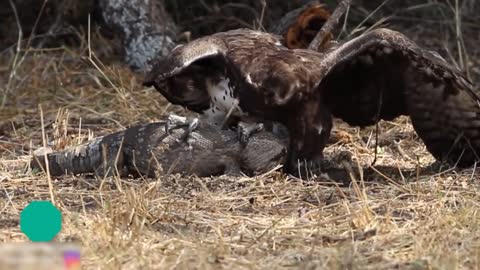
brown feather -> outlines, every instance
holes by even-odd
[[[379,94],[383,95],[380,111],[380,119],[391,120],[400,115],[409,115],[416,131],[425,143],[428,150],[437,159],[461,166],[470,166],[478,159],[480,152],[480,110],[478,93],[459,70],[450,65],[435,53],[422,49],[401,33],[385,29],[377,29],[341,45],[323,60],[325,76],[319,85],[325,104],[334,115],[352,125],[365,126],[375,124],[379,103]]]

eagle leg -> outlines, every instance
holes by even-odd
[[[249,122],[239,121],[237,125],[237,135],[241,145],[244,147],[248,144],[249,139],[251,135],[262,130],[264,127],[263,123]]]
[[[185,142],[193,131],[197,128],[199,123],[199,119],[197,118],[189,119],[186,117],[181,116],[173,114],[170,114],[167,119],[166,123],[165,124],[165,132],[170,135],[170,130],[171,128],[180,127],[188,127],[185,131],[177,141],[178,142]]]
[[[320,155],[320,156],[307,160],[303,160],[297,159],[297,164],[294,165],[296,169],[297,170],[292,173],[296,174],[299,178],[308,180],[323,172],[323,168],[325,167],[323,156],[324,155]]]

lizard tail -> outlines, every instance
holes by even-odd
[[[100,176],[111,175],[115,167],[111,165],[123,164],[123,156],[121,152],[121,148],[123,132],[119,132],[95,139],[86,143],[67,149],[58,152],[46,153],[49,172],[51,176],[58,176],[70,174],[95,173]],[[46,171],[45,153],[34,153],[30,163],[30,168],[39,170]]]

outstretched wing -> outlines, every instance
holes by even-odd
[[[400,33],[385,29],[377,29],[343,44],[324,58],[321,64],[322,79],[318,86],[322,94],[323,100],[334,116],[339,118],[352,125],[365,126],[374,124],[380,119],[390,120],[400,115],[409,115],[415,129],[435,158],[463,166],[470,166],[480,155],[480,99],[472,85],[459,70],[450,65],[436,53],[425,50]]]
[[[316,64],[322,55],[314,52],[306,58],[282,45],[283,40],[280,36],[247,29],[237,29],[212,35],[195,40],[187,44],[176,48],[165,58],[158,60],[144,81],[144,86],[153,86],[165,96],[171,103],[181,105],[198,112],[202,112],[211,106],[210,101],[211,95],[206,88],[206,80],[217,82],[227,78],[228,86],[232,91],[232,98],[239,99],[239,106],[245,111],[257,115],[277,117],[277,113],[267,112],[270,108],[286,105],[295,97],[300,97],[307,92],[312,90],[314,82],[318,80]]]
[[[227,48],[221,37],[213,36],[209,36],[197,39],[187,44],[178,45],[171,51],[169,55],[157,61],[150,72],[146,76],[144,80],[144,84],[151,85],[157,80],[161,80],[178,74],[186,69],[193,63],[200,60],[215,57],[224,57],[227,51]]]
[[[213,63],[217,66],[223,66],[227,49],[222,39],[214,36],[201,38],[184,45],[179,45],[172,50],[169,55],[156,60],[150,72],[146,74],[143,83],[144,86],[153,86],[172,104],[184,106],[193,111],[198,112],[202,112],[208,108],[210,101],[207,90],[205,87],[205,80],[207,76],[213,76],[211,69],[205,68],[207,62]],[[197,63],[205,63],[205,65],[200,65]]]

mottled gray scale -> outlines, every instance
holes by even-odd
[[[252,175],[268,171],[283,163],[286,158],[288,135],[280,135],[265,131],[261,131],[253,135],[249,144],[245,148],[240,144],[236,132],[229,130],[223,130],[202,121],[187,139],[187,142],[178,141],[186,131],[186,127],[173,127],[167,135],[165,131],[165,122],[159,122],[130,127],[124,131],[121,131],[98,138],[74,148],[48,154],[50,172],[52,176],[68,174],[95,173],[99,175],[112,175],[117,168],[122,177],[128,174],[138,175],[155,176],[157,171],[165,173],[169,172],[187,175],[209,176],[230,173],[240,174],[242,172]],[[31,166],[38,169],[45,164],[42,154],[32,159]],[[138,143],[141,137],[144,143]],[[271,155],[263,155],[263,153],[271,153]]]

